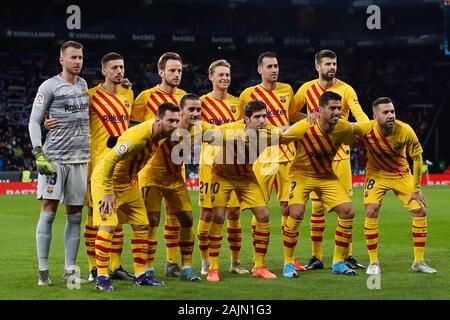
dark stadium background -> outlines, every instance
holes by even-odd
[[[0,171],[17,171],[34,167],[27,125],[33,99],[39,85],[48,78],[60,72],[58,49],[63,42],[72,39],[84,44],[85,61],[82,75],[91,87],[101,81],[100,60],[106,52],[115,51],[125,56],[126,76],[133,82],[135,94],[158,83],[159,79],[155,65],[159,56],[166,51],[174,51],[182,55],[184,66],[181,88],[202,95],[211,89],[207,76],[208,65],[215,59],[224,58],[232,63],[232,94],[237,95],[246,87],[260,82],[260,78],[256,71],[256,57],[264,50],[274,51],[279,55],[280,81],[290,83],[296,92],[301,84],[316,77],[313,61],[314,54],[321,49],[331,49],[338,54],[338,77],[354,87],[365,112],[371,117],[371,101],[380,96],[388,96],[394,99],[399,119],[406,121],[413,126],[425,149],[424,158],[433,163],[429,172],[442,173],[450,162],[450,151],[447,144],[450,136],[449,116],[450,62],[446,42],[450,21],[444,1],[429,0],[383,1],[265,0],[169,1],[147,0],[138,1],[78,2],[81,12],[81,30],[67,30],[67,7],[73,3],[69,1],[55,0],[42,3],[7,2],[0,9]],[[370,15],[365,11],[370,4],[377,4],[381,10],[381,30],[369,30],[365,24]]]

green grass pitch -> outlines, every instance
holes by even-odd
[[[380,213],[380,228],[379,253],[382,269],[380,289],[367,289],[367,277],[362,270],[354,277],[335,276],[330,273],[336,217],[334,213],[327,214],[324,246],[325,270],[302,273],[298,279],[284,279],[281,275],[283,264],[283,250],[280,229],[280,213],[274,196],[270,202],[271,236],[266,262],[269,268],[280,277],[274,280],[255,279],[250,275],[233,275],[228,272],[229,262],[228,242],[223,242],[220,258],[221,282],[209,283],[204,279],[199,283],[186,283],[177,279],[164,277],[165,249],[163,245],[163,227],[159,231],[159,243],[155,266],[158,277],[166,281],[166,287],[135,287],[129,282],[114,281],[116,292],[108,293],[96,291],[93,284],[82,285],[81,290],[70,290],[60,282],[64,267],[63,234],[65,222],[63,207],[60,207],[53,229],[53,237],[49,262],[51,278],[56,285],[46,288],[37,287],[38,274],[35,241],[35,229],[39,214],[39,203],[34,196],[0,196],[0,241],[1,245],[0,274],[0,299],[90,299],[96,299],[207,300],[240,300],[250,299],[267,300],[370,299],[449,299],[450,267],[450,240],[448,228],[450,221],[449,209],[450,187],[425,187],[424,191],[428,207],[428,240],[425,257],[429,265],[437,269],[437,274],[417,274],[410,271],[413,255],[410,215],[390,192],[386,197]],[[369,262],[364,239],[363,227],[364,215],[362,200],[362,189],[356,187],[353,199],[356,212],[355,232],[353,238],[353,255],[366,266]],[[251,232],[251,213],[247,211],[242,214],[243,240],[241,259],[243,265],[250,268],[252,259]],[[301,226],[299,244],[296,249],[296,255],[304,263],[311,257],[309,234],[310,206]],[[128,271],[133,270],[129,244],[130,226],[125,226],[125,244],[123,256],[123,265]],[[88,270],[84,244],[82,240],[77,263],[86,277]],[[197,226],[199,213],[196,193],[191,193],[194,206],[194,222]],[[196,241],[194,253],[194,268],[200,272],[200,260]]]

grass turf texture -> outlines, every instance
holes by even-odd
[[[278,204],[273,196],[270,202],[271,222],[271,237],[266,262],[269,267],[280,278],[273,280],[255,279],[250,275],[235,275],[228,272],[229,264],[228,244],[225,235],[220,258],[221,281],[217,283],[208,283],[205,278],[199,283],[185,283],[176,278],[168,278],[163,275],[165,260],[165,251],[162,225],[159,230],[159,242],[155,264],[157,277],[166,281],[166,287],[135,287],[130,282],[114,281],[116,292],[108,293],[95,291],[94,284],[82,285],[81,290],[70,290],[60,281],[64,265],[63,236],[65,223],[64,208],[60,206],[53,228],[53,236],[49,262],[50,274],[55,286],[43,288],[37,286],[38,272],[35,243],[35,229],[39,214],[39,203],[34,196],[0,196],[1,205],[0,214],[1,223],[0,228],[1,257],[0,268],[0,299],[136,299],[205,300],[214,299],[225,300],[256,299],[260,300],[351,299],[449,299],[450,268],[448,261],[450,254],[448,231],[450,220],[448,209],[450,187],[425,187],[424,192],[428,207],[428,241],[425,256],[429,265],[439,271],[433,275],[412,273],[410,269],[413,258],[411,231],[411,218],[392,193],[388,193],[380,212],[380,224],[379,255],[382,269],[380,290],[369,290],[366,285],[367,277],[364,270],[359,270],[356,277],[333,276],[330,271],[334,242],[334,233],[337,219],[334,213],[327,214],[324,238],[324,250],[325,270],[302,273],[298,279],[286,279],[282,277],[283,251]],[[353,242],[353,255],[366,266],[369,262],[363,233],[364,215],[361,188],[357,188],[353,197],[356,214]],[[251,211],[245,211],[242,215],[243,239],[241,261],[245,267],[251,268],[252,257],[251,230]],[[311,255],[309,233],[310,203],[300,230],[300,239],[296,251],[297,257],[305,264]],[[125,226],[125,242],[123,256],[123,267],[132,272],[132,262],[130,246],[130,226]],[[77,262],[83,276],[87,278],[88,270],[84,244],[82,239]],[[194,225],[197,226],[199,212],[196,192],[191,192],[194,209]],[[200,258],[195,239],[194,268],[200,274]]]

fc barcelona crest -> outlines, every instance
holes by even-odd
[[[279,97],[281,102],[284,103],[286,103],[287,99],[286,100],[286,96],[281,96]]]
[[[127,107],[125,108],[130,108],[130,105],[128,100],[124,100],[124,105]]]
[[[401,143],[395,143],[393,147],[395,151],[397,151],[398,152],[401,148],[402,144],[401,146]]]

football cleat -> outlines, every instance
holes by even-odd
[[[88,282],[91,283],[95,281],[97,276],[97,268],[95,267],[93,267],[89,273]]]
[[[322,260],[317,259],[314,255],[309,261],[307,265],[304,267],[308,270],[313,270],[324,269],[324,265]]]
[[[74,282],[78,282],[81,284],[85,284],[89,282],[88,280],[81,278],[80,274],[78,273],[74,270],[65,270],[64,274],[61,280],[63,283]]]
[[[112,281],[109,277],[105,276],[97,276],[96,281],[96,289],[100,291],[114,291],[115,289],[113,288]]]
[[[186,268],[181,271],[180,279],[184,281],[193,282],[200,282],[201,280],[201,278],[196,275],[195,270],[191,267],[187,268]]]
[[[436,270],[430,267],[422,260],[416,263],[413,263],[411,267],[411,271],[415,272],[419,272],[423,273],[432,274],[437,272]]]
[[[372,263],[367,267],[366,274],[369,275],[377,275],[381,273],[381,271],[380,267],[378,263]]]
[[[294,259],[294,261],[295,271],[306,272],[308,269],[302,265],[299,259]]]
[[[125,280],[135,281],[134,280],[134,276],[130,274],[122,268],[122,266],[119,267],[119,268],[114,271],[110,271],[109,274],[110,279]]]
[[[349,256],[348,258],[344,260],[344,264],[345,262],[347,266],[352,269],[364,269],[365,267],[365,266],[357,262],[357,261],[353,256]]]
[[[39,275],[38,286],[52,286],[53,284],[50,278],[49,277],[49,270],[39,270]]]
[[[239,275],[248,274],[251,273],[241,265],[240,261],[232,261],[230,265],[230,267],[229,271],[235,274],[241,274]]]
[[[203,275],[207,275],[208,273],[209,268],[210,264],[209,260],[205,260],[207,259],[203,260],[202,261],[201,274]]]
[[[341,275],[354,276],[357,274],[354,270],[349,268],[344,262],[345,261],[340,261],[332,265],[331,270],[332,274],[337,275]]]
[[[220,280],[219,274],[219,270],[217,269],[209,269],[207,279],[207,281],[212,282],[219,282]]]
[[[135,286],[164,286],[165,284],[165,282],[161,280],[157,280],[156,278],[152,277],[151,277],[145,273],[143,273],[133,281]]]
[[[255,269],[252,274],[253,274],[253,277],[257,278],[272,279],[276,279],[277,277],[276,275],[270,272],[266,266],[262,266],[262,267],[255,268]]]
[[[145,273],[148,277],[153,278],[155,278],[155,274],[154,270],[149,270],[145,271]]]
[[[165,276],[170,277],[180,277],[181,273],[181,270],[178,264],[177,263],[173,263],[167,262],[165,268],[164,272]]]
[[[290,278],[297,278],[298,276],[297,272],[296,272],[294,263],[289,263],[291,264],[285,264],[283,270],[283,277]]]

